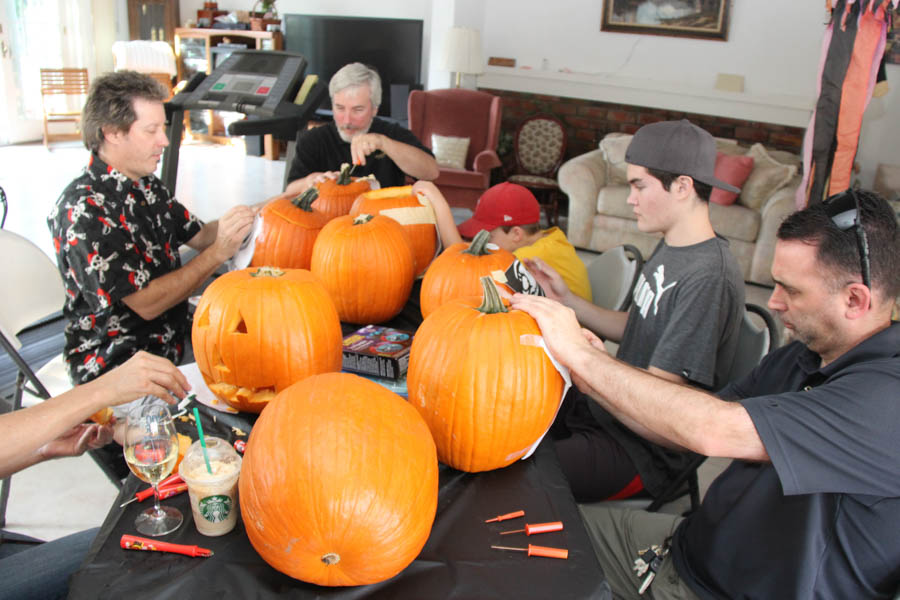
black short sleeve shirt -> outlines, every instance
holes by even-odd
[[[181,303],[155,319],[146,321],[129,309],[121,299],[147,286],[152,279],[181,268],[179,247],[200,232],[202,223],[170,195],[159,179],[153,175],[134,181],[107,165],[96,155],[92,155],[88,166],[62,193],[47,220],[54,241],[58,264],[68,295],[63,311],[68,321],[65,331],[65,354],[70,376],[75,383],[82,383],[123,362],[140,349],[168,358],[176,363],[181,360],[188,323],[186,303]]]
[[[296,141],[296,153],[290,167],[288,180],[293,181],[314,172],[338,171],[343,163],[351,163],[350,143],[341,139],[334,122],[322,126],[299,131]],[[377,179],[382,187],[406,186],[406,174],[385,154],[379,151],[366,158],[366,164],[355,168],[352,175],[361,177],[371,174]],[[432,154],[409,130],[401,126],[375,117],[370,127],[369,132],[384,135],[392,139]]]
[[[892,324],[820,370],[819,357],[797,342],[774,351],[747,378],[723,390],[721,396],[739,400],[750,415],[772,462],[759,464],[736,460],[712,485],[699,511],[681,523],[675,537],[673,555],[679,573],[702,598],[891,598],[900,583],[900,377],[900,324]]]

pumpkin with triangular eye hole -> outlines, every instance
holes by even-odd
[[[340,370],[342,365],[342,332],[336,308],[324,286],[308,271],[301,269],[281,269],[262,267],[233,271],[219,277],[206,288],[195,311],[192,333],[192,344],[198,368],[211,391],[220,399],[239,411],[259,413],[275,395],[292,384],[311,375]]]

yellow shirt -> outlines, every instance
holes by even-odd
[[[586,267],[575,251],[574,247],[569,243],[564,233],[557,226],[542,232],[543,236],[533,244],[521,247],[514,251],[514,255],[521,260],[525,258],[538,257],[555,269],[561,276],[571,291],[586,300],[592,301],[591,289]]]

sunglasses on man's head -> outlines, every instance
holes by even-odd
[[[867,237],[861,221],[861,214],[857,193],[853,189],[832,196],[823,202],[826,213],[838,229],[846,231],[852,228],[855,234],[859,253],[862,278],[865,286],[871,289],[870,278],[870,263]]]

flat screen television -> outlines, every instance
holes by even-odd
[[[409,90],[421,88],[423,21],[412,19],[346,17],[319,15],[285,14],[283,18],[285,50],[302,54],[308,61],[307,74],[317,74],[326,85],[337,70],[350,62],[361,62],[376,69],[382,80],[382,100],[378,115],[406,120],[406,96]],[[392,85],[395,95],[404,94],[394,99],[392,112]],[[322,108],[330,108],[330,100],[326,99]]]

